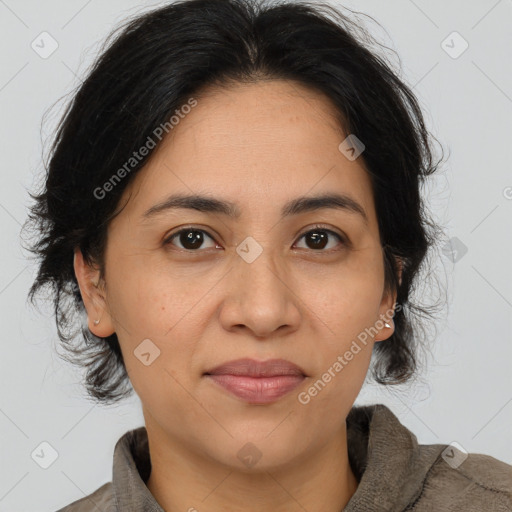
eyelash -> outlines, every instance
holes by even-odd
[[[299,240],[309,234],[313,232],[321,232],[328,233],[335,236],[339,241],[343,245],[349,245],[349,240],[345,237],[327,228],[320,225],[317,225],[307,231],[306,231],[299,236]],[[215,238],[211,235],[205,230],[197,228],[190,226],[182,229],[174,233],[168,237],[163,241],[164,245],[173,245],[171,240],[173,240],[183,233],[194,231],[200,232],[205,234],[215,242]],[[181,252],[194,253],[202,252],[200,249],[196,250],[176,248]],[[326,250],[322,249],[318,250],[310,249],[312,251],[318,253],[326,252],[330,252],[337,249],[328,249]]]

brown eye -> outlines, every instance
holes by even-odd
[[[311,249],[316,251],[320,251],[326,248],[329,249],[336,247],[336,245],[329,247],[327,247],[333,237],[333,236],[337,239],[339,243],[344,244],[345,242],[342,236],[330,230],[324,228],[318,227],[305,233],[300,237],[306,241],[306,248]]]
[[[177,246],[182,249],[192,251],[196,251],[201,248],[206,248],[201,246],[205,243],[205,239],[209,239],[213,242],[213,238],[209,235],[203,230],[188,228],[177,232],[170,237],[163,243],[168,244],[176,245],[172,242],[176,239],[182,246]],[[214,244],[210,247],[215,247],[215,242]]]

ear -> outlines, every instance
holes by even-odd
[[[102,338],[112,335],[115,331],[112,321],[107,302],[106,289],[104,281],[100,282],[100,270],[92,267],[85,262],[81,250],[75,247],[74,256],[74,268],[75,274],[88,317],[88,326],[90,331],[95,335]],[[93,324],[95,320],[101,320],[97,325]]]
[[[377,326],[382,323],[383,327],[374,339],[375,342],[386,340],[394,333],[395,326],[392,318],[394,314],[394,310],[396,301],[397,294],[396,292],[392,294],[389,293],[384,295],[379,310],[379,320]],[[403,262],[399,259],[397,259],[399,283],[400,285],[402,281],[402,276]],[[383,323],[387,322],[390,327],[386,327]]]

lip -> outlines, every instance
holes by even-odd
[[[248,358],[244,358],[226,362],[204,373],[208,375],[233,375],[251,377],[263,377],[288,376],[306,376],[304,370],[295,364],[284,359],[271,359],[264,361],[259,361]]]
[[[223,364],[205,372],[204,376],[239,398],[247,402],[255,404],[265,404],[274,402],[290,392],[303,382],[306,377],[304,370],[295,364],[283,359],[273,359],[265,361],[258,361],[248,358],[231,361]]]

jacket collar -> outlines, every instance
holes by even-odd
[[[113,473],[112,483],[116,510],[127,512],[164,512],[147,487],[146,483],[150,476],[151,466],[147,433],[146,428],[143,426],[125,433],[118,441],[114,450]]]
[[[419,445],[416,436],[402,424],[389,408],[382,404],[353,407],[347,418],[347,435],[349,460],[353,471],[359,481],[358,488],[342,512],[398,512],[403,510],[420,496],[427,474],[440,455],[446,445]]]
[[[349,462],[359,483],[356,491],[342,512],[399,512],[420,495],[427,472],[439,456],[444,445],[418,445],[416,436],[400,423],[396,416],[383,403],[366,406],[353,406],[347,418],[347,434]],[[115,502],[119,510],[126,512],[164,512],[146,486],[151,470],[147,433],[144,426],[128,432],[119,439],[114,449],[113,476],[112,482]]]

